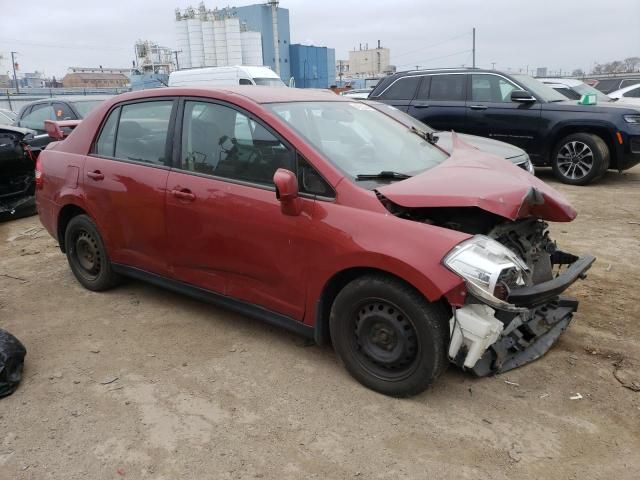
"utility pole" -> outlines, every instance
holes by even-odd
[[[472,56],[473,60],[472,61],[472,66],[475,70],[476,66],[476,29],[477,28],[473,27],[472,35],[473,37]]]
[[[491,62],[492,66],[492,70],[495,70],[495,66],[496,62]]]
[[[176,63],[176,70],[178,70],[180,69],[179,66],[178,54],[183,52],[181,51],[183,50],[175,50],[171,52],[174,54]]]
[[[16,93],[20,93],[17,78],[15,65],[16,65],[15,61],[15,57],[14,56],[18,53],[13,51],[11,52],[12,64],[14,81],[16,89]]]

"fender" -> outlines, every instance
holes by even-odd
[[[546,151],[544,152],[545,158],[549,157],[554,147],[554,143],[559,139],[559,132],[563,129],[568,127],[576,130],[594,128],[592,127],[605,129],[609,135],[609,139],[612,139],[617,128],[614,124],[606,120],[594,119],[582,119],[580,120],[566,120],[555,123],[548,133],[547,138],[555,140],[554,141],[545,142],[546,147]],[[616,152],[611,152],[614,158],[617,154],[617,142],[613,142],[616,147]],[[608,139],[602,139],[606,141]]]

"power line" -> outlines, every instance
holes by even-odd
[[[455,36],[448,39],[443,40],[433,44],[421,47],[421,48],[406,52],[402,53],[398,55],[393,55],[394,60],[400,57],[432,48],[466,36],[471,35],[467,31],[466,33]]]
[[[15,43],[21,46],[30,46],[46,48],[52,48],[79,49],[88,49],[94,50],[96,49],[117,51],[129,50],[129,47],[106,47],[103,45],[82,45],[72,44],[74,45],[66,44],[44,43],[25,42],[25,41],[14,39],[0,39],[0,44],[10,44]]]
[[[444,58],[446,58],[458,55],[465,53],[469,53],[473,51],[470,49],[466,49],[461,51],[460,51],[449,54],[431,58],[417,62],[414,62],[397,66],[398,68],[408,66],[414,66],[418,64],[422,65],[434,60],[438,60]]]

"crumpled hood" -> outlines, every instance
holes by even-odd
[[[450,157],[441,164],[416,176],[378,188],[379,193],[398,205],[409,208],[462,207],[476,207],[511,220],[532,216],[549,221],[566,222],[573,220],[577,213],[562,194],[527,172],[504,159],[478,150],[472,146],[464,143],[454,134],[453,151]]]

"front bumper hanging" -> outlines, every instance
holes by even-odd
[[[490,308],[478,309],[478,305],[470,304],[458,310],[451,320],[452,344],[449,352],[451,359],[455,363],[468,369],[478,376],[484,376],[505,372],[536,360],[546,353],[568,327],[578,307],[578,300],[561,294],[572,284],[580,278],[585,278],[585,274],[595,261],[595,257],[589,255],[579,258],[573,255],[558,251],[553,254],[551,260],[553,265],[563,266],[568,265],[566,269],[551,280],[528,287],[513,289],[508,298],[508,302],[524,309],[518,313],[494,310]],[[472,316],[484,311],[481,321],[493,326],[484,330],[478,329]],[[481,356],[477,355],[469,362],[469,355],[483,342],[491,342]],[[477,333],[491,330],[493,336],[479,334]],[[467,308],[473,315],[461,315]],[[453,345],[456,340],[459,345]]]

